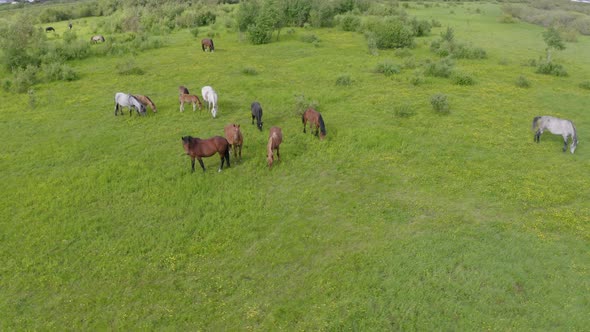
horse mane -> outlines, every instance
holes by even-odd
[[[540,118],[541,118],[541,116],[538,116],[534,117],[532,124],[532,130],[534,131],[537,126],[537,123]]]
[[[210,39],[211,43],[211,49],[213,52],[215,48],[214,45],[213,39]]]
[[[152,105],[150,106],[155,106],[155,105],[151,99],[147,96],[144,95],[144,98]]]
[[[319,120],[320,130],[323,135],[326,135],[326,131],[324,122],[322,117],[320,113],[319,116]]]

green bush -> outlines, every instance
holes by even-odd
[[[199,31],[198,27],[194,27],[190,29],[190,32],[192,36],[196,38],[197,36],[198,38]]]
[[[400,20],[389,18],[390,19],[378,20],[373,20],[367,23],[366,29],[371,32],[376,44],[377,48],[382,49],[401,48],[414,46],[414,32]]]
[[[336,83],[337,86],[347,86],[351,85],[352,81],[349,74],[342,74],[337,78]]]
[[[412,76],[409,80],[411,84],[415,86],[419,86],[427,82],[422,74],[414,74],[416,75]]]
[[[117,66],[117,72],[121,75],[142,75],[146,72],[144,70],[137,66],[134,60],[130,59],[128,61],[120,63]]]
[[[247,67],[241,70],[243,74],[253,76],[258,75],[258,73],[256,69],[251,67]]]
[[[520,75],[515,82],[516,86],[523,88],[529,88],[531,84],[527,78],[521,75]]]
[[[396,74],[400,74],[401,70],[400,66],[396,64],[389,61],[378,63],[375,69],[375,72],[384,74],[386,76],[390,76]]]
[[[412,109],[410,105],[399,105],[394,108],[394,115],[399,118],[407,118],[412,116],[415,115],[415,111]]]
[[[555,76],[562,77],[568,76],[568,74],[564,67],[562,65],[551,62],[542,62],[537,65],[536,73]]]
[[[446,95],[439,93],[432,96],[431,97],[430,101],[433,108],[435,112],[445,114],[450,112],[450,109],[448,101]]]
[[[44,64],[42,67],[43,72],[47,81],[73,81],[79,79],[79,74],[73,69],[66,64],[56,63],[51,63],[49,64]]]
[[[346,14],[337,16],[336,20],[343,31],[357,31],[361,24],[361,18],[356,15],[354,15],[350,13]]]
[[[584,81],[579,84],[579,87],[583,89],[590,90],[590,81]]]
[[[453,72],[454,65],[453,61],[448,58],[445,58],[438,62],[426,62],[424,72],[426,76],[442,77],[446,78],[450,77]]]
[[[12,83],[12,91],[19,93],[24,93],[28,91],[37,81],[37,77],[36,75],[39,70],[39,68],[35,66],[29,65],[25,69],[21,68],[17,68],[14,73],[14,79]]]
[[[474,85],[475,81],[473,77],[466,73],[454,72],[451,77],[451,81],[456,85],[467,86]]]

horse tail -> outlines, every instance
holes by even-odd
[[[213,39],[209,40],[211,41],[211,51],[214,51],[215,49]]]
[[[302,123],[305,124],[305,113],[303,113],[301,117]]]
[[[319,120],[320,130],[323,135],[326,135],[326,131],[324,122],[322,117],[320,113],[319,118]]]
[[[542,117],[540,116],[538,116],[534,118],[532,124],[532,130],[534,131],[537,127],[537,123],[540,118]]]
[[[227,166],[230,167],[230,150],[229,143],[228,145],[225,152],[224,157],[227,163]]]

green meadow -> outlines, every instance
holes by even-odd
[[[442,23],[407,52],[369,49],[364,34],[333,28],[286,28],[267,45],[251,45],[244,34],[220,25],[200,27],[197,38],[186,28],[159,37],[163,47],[116,55],[93,56],[67,63],[81,76],[76,81],[40,82],[27,93],[0,92],[0,330],[347,330],[364,331],[395,330],[586,330],[590,324],[590,195],[588,173],[590,166],[590,91],[579,86],[590,78],[590,36],[580,36],[552,55],[570,74],[564,77],[537,74],[527,63],[545,56],[544,27],[521,22],[502,23],[500,3],[431,4],[409,3],[407,14]],[[245,139],[240,163],[231,156],[231,167],[217,173],[219,157],[204,158],[206,172],[190,170],[190,158],[184,154],[181,136],[207,137],[222,135],[225,124],[239,123]],[[453,84],[452,79],[423,75],[424,63],[441,61],[429,46],[450,26],[457,40],[486,50],[486,59],[454,59],[454,69],[473,78],[473,85]],[[562,152],[562,137],[545,132],[539,144],[533,142],[532,118],[547,114],[573,120],[580,140],[575,154]],[[215,119],[205,110],[179,112],[178,85],[200,96],[201,86],[211,85],[219,95],[219,114]],[[157,114],[114,116],[114,93],[148,94],[157,106]],[[303,100],[316,104],[326,123],[327,136],[324,141],[304,132],[296,104]],[[281,159],[269,170],[265,162],[269,127],[282,127]],[[78,39],[89,40],[102,17],[73,20]],[[257,100],[264,109],[262,133],[251,122],[250,103]],[[430,99],[438,93],[447,96],[449,112],[435,112]],[[201,52],[199,40],[214,33],[215,53]],[[400,72],[388,76],[374,70],[382,63],[398,64]],[[51,23],[57,30],[47,38],[59,43],[68,21]],[[121,75],[124,65],[142,69],[144,75]],[[349,77],[348,84],[335,84],[340,77]],[[516,85],[521,75],[530,86]],[[2,79],[12,75],[3,68]]]

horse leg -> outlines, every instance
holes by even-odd
[[[280,157],[279,146],[276,147],[277,153],[277,160],[280,160]]]
[[[205,167],[203,162],[201,158],[199,157],[197,158],[203,170],[204,173],[205,171]],[[194,168],[193,169],[194,171]]]
[[[180,112],[183,112],[184,110],[184,103],[182,102],[180,102]]]
[[[195,170],[195,159],[193,156],[191,159],[191,172],[194,172]]]
[[[196,104],[194,101],[192,104],[193,108],[193,112],[197,111],[196,110]]]
[[[568,136],[564,136],[564,141],[563,152],[566,152],[567,148],[567,144]]]
[[[307,121],[305,119],[303,122],[303,133],[306,133],[306,125]]]
[[[241,154],[242,149],[242,145],[241,144],[237,147],[239,147],[239,157],[240,163],[242,159]]]
[[[115,116],[117,116],[118,112],[118,103],[115,103]]]
[[[253,114],[252,117],[252,121],[251,123],[253,126],[255,117]]]

